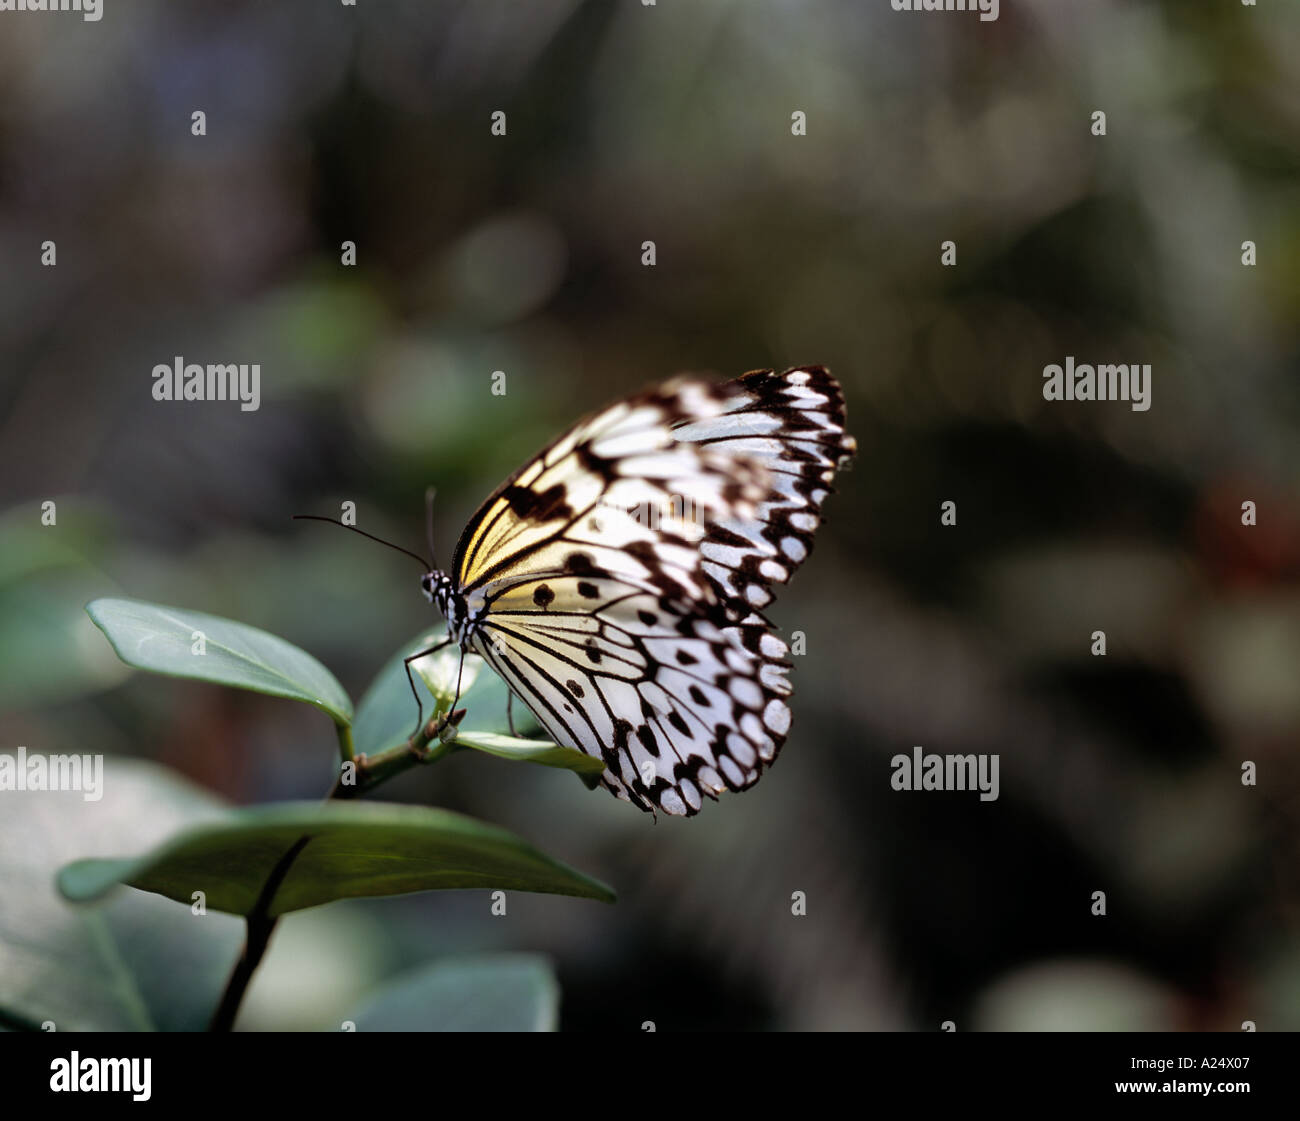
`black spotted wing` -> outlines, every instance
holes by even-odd
[[[706,548],[729,532],[757,541],[756,519],[802,533],[789,518],[820,497],[799,492],[800,504],[785,496],[792,488],[773,474],[788,461],[767,448],[766,459],[739,447],[740,425],[764,422],[752,415],[756,374],[722,386],[684,379],[616,404],[584,421],[525,465],[485,503],[461,537],[453,569],[469,614],[479,620],[470,643],[528,706],[554,740],[604,760],[603,785],[642,808],[691,815],[707,796],[751,786],[778,751],[790,724],[783,644],[759,617],[738,617],[734,589],[719,576]],[[681,437],[710,424],[722,425],[699,438]],[[786,417],[786,431],[804,433],[794,418]]]

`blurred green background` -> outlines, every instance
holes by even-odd
[[[395,2],[106,2],[99,24],[71,15],[0,15],[0,747],[146,756],[239,804],[324,794],[336,752],[329,721],[303,705],[127,672],[82,612],[90,598],[119,594],[225,615],[280,634],[323,660],[356,697],[395,647],[432,621],[410,560],[290,515],[356,504],[360,526],[421,550],[424,485],[437,484],[436,539],[444,563],[475,506],[515,466],[588,409],[674,373],[825,363],[843,380],[861,455],[830,504],[815,556],[771,612],[784,631],[803,630],[791,739],[770,776],[688,820],[653,820],[566,774],[463,754],[384,788],[379,796],[458,809],[506,827],[619,889],[617,906],[520,895],[495,919],[482,892],[340,904],[287,918],[251,991],[244,1026],[325,1026],[370,983],[455,950],[539,950],[558,963],[564,1029],[904,1029],[1049,1028],[1300,1029],[1300,439],[1300,4],[1209,0],[1003,3],[999,17],[894,13],[887,2]],[[889,759],[912,749],[1000,754],[1001,798],[893,792]],[[1152,407],[1044,402],[1041,370],[1065,359],[1153,364]],[[152,400],[152,366],[186,361],[261,363],[261,408]],[[942,501],[957,502],[958,526],[939,525]],[[939,266],[944,240],[957,242],[957,268]],[[1258,503],[1258,526],[1240,525],[1244,500]],[[39,523],[44,500],[57,501],[57,527]],[[1092,631],[1107,632],[1107,656],[1090,655]],[[791,916],[791,892],[807,893],[807,917]]]

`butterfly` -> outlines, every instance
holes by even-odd
[[[428,564],[420,586],[447,621],[448,642],[485,659],[556,742],[603,760],[602,786],[643,810],[692,816],[707,798],[752,787],[783,746],[791,724],[788,647],[762,612],[809,555],[835,472],[853,457],[857,444],[845,431],[845,401],[837,380],[822,366],[754,371],[724,384],[682,377],[621,400],[582,420],[503,481],[464,528],[448,572]]]

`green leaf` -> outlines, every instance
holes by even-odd
[[[449,959],[402,974],[369,997],[349,1018],[359,1031],[487,1032],[556,1031],[558,1023],[559,987],[547,958],[530,954],[498,954]]]
[[[605,885],[540,852],[511,833],[446,810],[394,804],[333,802],[273,804],[234,811],[225,822],[189,829],[138,858],[81,860],[65,866],[58,875],[58,887],[70,901],[99,899],[118,881],[186,903],[197,890],[204,891],[208,909],[247,915],[277,862],[302,836],[310,838],[290,868],[274,898],[269,913],[279,915],[344,898],[382,896],[429,890],[487,888],[561,894],[612,902],[615,894]]]
[[[403,666],[403,658],[438,643],[447,636],[444,624],[422,632],[402,647],[384,666],[359,703],[353,729],[354,746],[357,753],[374,754],[402,743],[415,730],[417,709]],[[501,733],[508,730],[506,715],[507,688],[502,680],[474,654],[467,657],[459,705],[468,711],[460,726],[464,731]],[[435,702],[431,688],[449,699],[454,692],[459,653],[452,645],[446,651],[415,663],[417,688],[422,686],[423,718],[433,715]],[[514,705],[516,727],[523,732],[539,725],[524,705]]]
[[[85,608],[94,622],[104,633],[121,660],[133,667],[172,676],[208,681],[309,703],[324,711],[336,724],[347,726],[354,714],[349,696],[330,672],[311,655],[274,635],[237,622],[197,612],[124,599],[96,599]],[[205,654],[194,653],[196,631],[202,634]]]
[[[494,733],[474,732],[460,732],[454,743],[514,761],[521,761],[576,771],[581,774],[599,775],[606,769],[604,761],[574,749],[560,746],[548,741],[516,738]]]
[[[193,822],[224,816],[229,811],[218,799],[153,763],[105,758],[99,799],[87,801],[81,791],[7,791],[0,794],[0,984],[0,1022],[37,1029],[50,1020],[58,1031],[199,1030],[205,1026],[243,941],[243,923],[225,915],[194,916],[189,908],[140,892],[123,893],[100,908],[73,907],[56,892],[55,877],[59,865],[89,850],[119,850],[150,845]]]

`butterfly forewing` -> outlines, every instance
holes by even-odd
[[[754,370],[731,383],[738,390],[721,414],[678,424],[673,430],[676,438],[764,465],[770,487],[754,516],[716,519],[702,547],[706,570],[730,605],[735,619],[747,615],[750,608],[764,609],[774,598],[773,586],[785,583],[811,552],[823,502],[830,492],[834,473],[856,453],[856,443],[845,431],[845,402],[837,381],[822,367],[807,367],[777,373],[771,370]]]
[[[729,393],[706,382],[679,380],[615,405],[582,422],[524,466],[491,496],[470,523],[457,548],[452,570],[462,589],[472,589],[517,572],[537,571],[551,561],[560,569],[567,554],[589,544],[606,544],[612,549],[635,547],[644,557],[659,538],[671,544],[698,541],[703,531],[690,513],[701,509],[716,518],[750,515],[769,484],[764,470],[749,462],[675,440],[671,425],[721,413]],[[673,517],[673,498],[689,494],[692,508]],[[620,544],[615,531],[632,532],[636,521],[642,531],[636,541]],[[665,517],[650,519],[639,516],[644,509],[663,510]],[[707,587],[691,586],[692,594],[710,594]],[[699,572],[698,557],[690,567]]]

